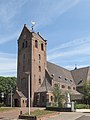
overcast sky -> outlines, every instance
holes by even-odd
[[[68,69],[74,69],[75,64],[77,64],[77,68],[82,67],[89,66],[90,64],[90,0],[0,0],[0,76],[16,76],[17,72],[17,40],[24,25],[25,23],[31,30],[31,22],[32,20],[36,21],[35,32],[40,32],[42,36],[46,39],[48,43],[47,46],[47,57],[48,61],[52,62]]]

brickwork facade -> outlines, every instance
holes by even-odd
[[[31,94],[30,93],[31,97],[31,104],[33,105],[34,94],[40,86],[42,83],[45,77],[46,58],[46,41],[38,34],[40,33],[36,34],[28,29],[26,25],[24,25],[24,27],[18,40],[18,59],[17,80],[18,78],[17,82],[18,90],[23,92],[22,93],[26,96],[27,99],[28,97],[28,75],[25,74],[25,72],[29,72],[30,74],[30,86],[31,90],[30,88]]]

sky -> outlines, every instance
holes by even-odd
[[[77,66],[77,68],[85,67],[90,66],[90,0],[0,0],[0,76],[17,76],[17,41],[25,23],[31,30],[31,21],[35,21],[36,23],[34,30],[36,32],[40,32],[40,33],[47,42],[47,60],[65,68],[71,70],[75,68],[75,63]]]

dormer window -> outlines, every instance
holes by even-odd
[[[35,47],[38,48],[38,42],[39,41],[35,40]]]
[[[78,83],[78,85],[82,83],[83,81],[84,80],[80,80]]]
[[[52,74],[51,76],[54,77],[56,75]]]
[[[59,76],[59,79],[61,79],[61,76]]]
[[[72,82],[72,80],[69,81]]]

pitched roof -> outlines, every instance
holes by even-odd
[[[52,89],[51,83],[51,79],[52,79],[49,75],[47,70],[45,70],[45,77],[43,82],[40,87],[36,92],[45,92],[52,91],[53,87]]]
[[[83,86],[84,81],[87,80],[89,67],[84,67],[86,68],[82,68],[76,69],[71,71],[71,73],[75,82],[77,86]]]
[[[47,68],[51,75],[52,77],[53,75],[53,80],[55,80],[55,81],[64,83],[71,84],[75,85],[75,83],[72,76],[70,71],[64,68],[49,62],[47,62]]]
[[[16,93],[20,96],[18,97],[25,98],[26,98],[22,92],[17,90],[16,89]]]
[[[28,26],[25,24],[24,25],[24,26],[20,35],[18,40],[19,40],[24,30],[24,29],[28,30],[29,33],[33,33],[33,36],[37,38],[37,39],[41,39],[46,42],[46,40],[44,40],[44,39],[39,32],[37,33],[33,32],[35,31],[30,30]]]

